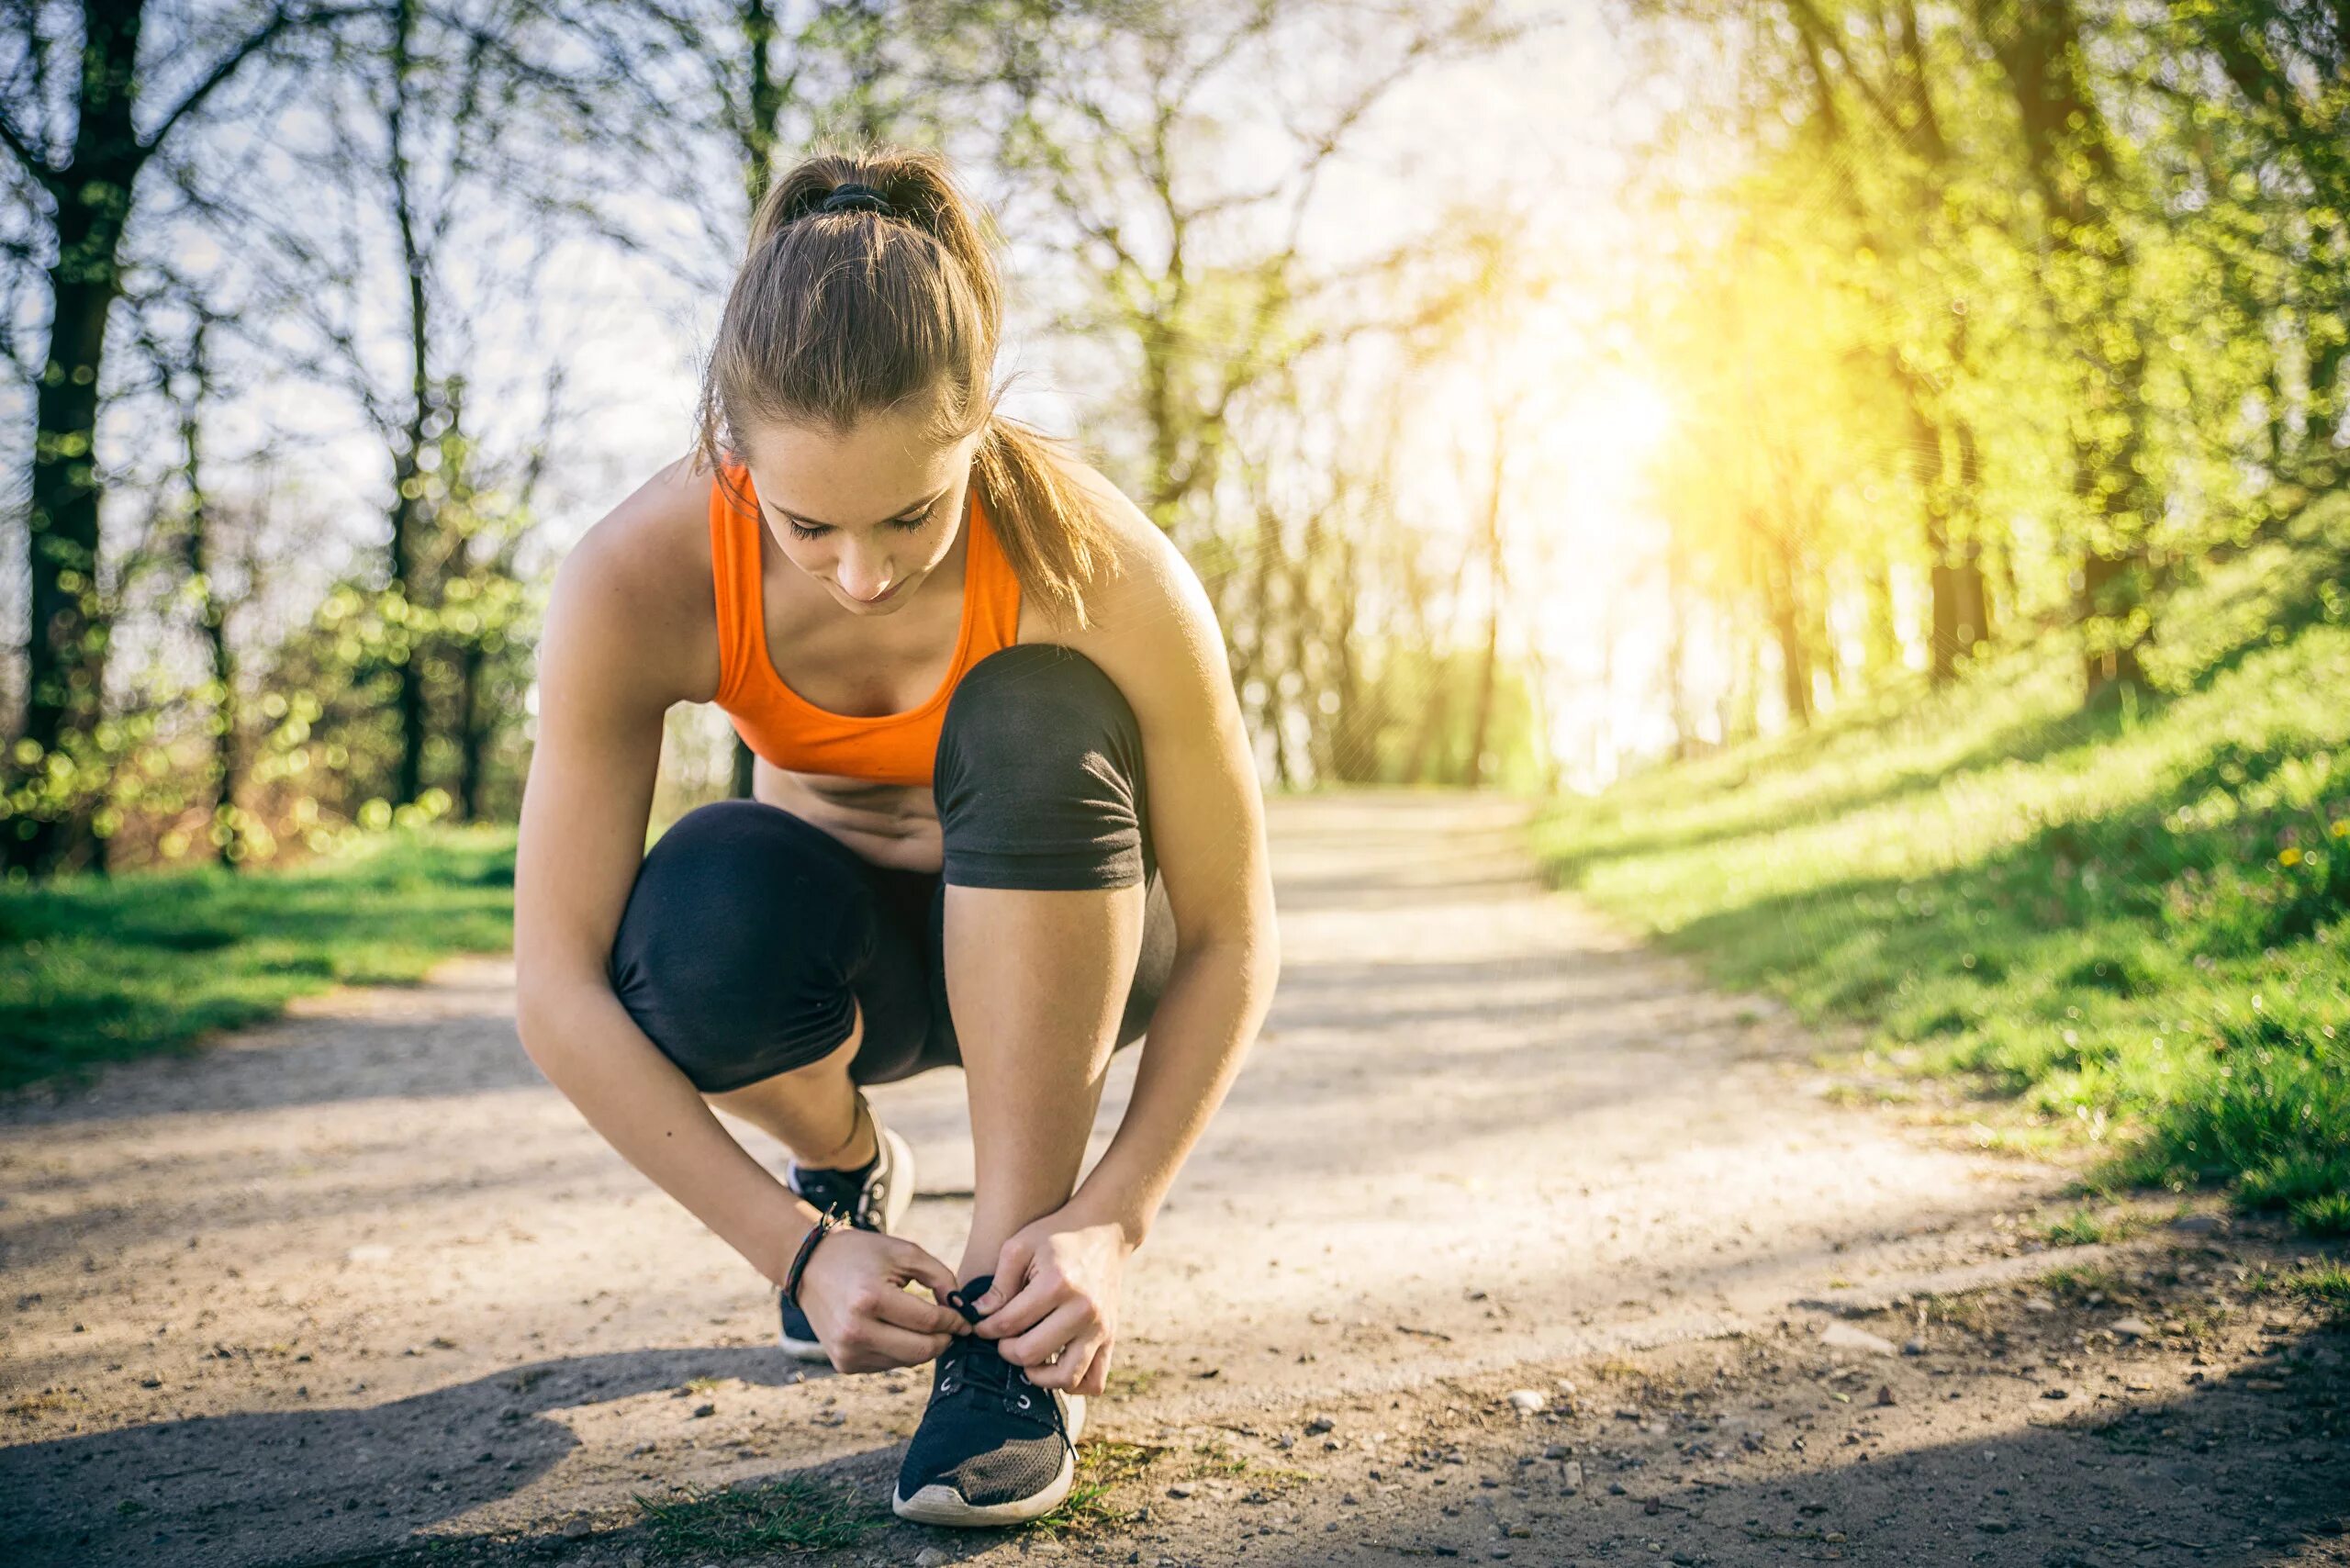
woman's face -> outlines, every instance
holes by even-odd
[[[891,614],[907,602],[954,546],[979,435],[975,434],[941,447],[927,433],[929,413],[871,415],[845,434],[801,424],[764,424],[744,434],[745,444],[756,454],[744,456],[767,528],[794,566],[827,586],[834,599],[854,614]]]

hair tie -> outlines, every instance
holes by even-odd
[[[824,213],[863,210],[875,212],[886,217],[896,216],[896,210],[881,192],[868,185],[854,183],[845,183],[834,187],[814,210]]]

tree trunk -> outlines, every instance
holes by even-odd
[[[1782,691],[1790,724],[1807,727],[1813,716],[1812,673],[1801,596],[1802,580],[1794,545],[1786,531],[1761,529],[1757,536],[1767,540],[1764,577],[1772,630],[1780,653]]]
[[[481,798],[485,774],[486,723],[479,699],[479,685],[485,655],[479,638],[467,638],[459,655],[459,689],[458,692],[459,760],[458,815],[461,821],[476,822],[482,817]]]
[[[395,714],[402,743],[393,803],[412,804],[420,795],[428,724],[423,678],[424,650],[412,610],[420,609],[425,588],[417,575],[429,517],[421,460],[434,399],[429,360],[431,316],[426,277],[427,260],[420,248],[408,188],[406,114],[410,41],[417,19],[414,0],[397,0],[392,48],[393,85],[387,111],[387,150],[391,162],[394,214],[408,280],[410,375],[408,420],[393,458],[395,493],[389,513],[388,572],[391,599],[403,619],[391,636],[397,683]]]
[[[1506,454],[1506,432],[1503,420],[1495,419],[1487,506],[1482,532],[1488,588],[1485,633],[1464,781],[1472,789],[1482,786],[1497,675],[1499,625],[1505,587],[1501,532],[1501,510]]]
[[[57,252],[47,275],[52,307],[49,350],[37,389],[27,530],[28,609],[26,708],[20,739],[30,760],[11,762],[8,781],[14,831],[0,836],[0,857],[8,870],[41,876],[96,854],[84,788],[71,777],[50,773],[51,759],[62,754],[78,767],[93,767],[111,629],[99,600],[100,492],[95,445],[105,341],[111,308],[120,292],[119,253],[135,180],[147,154],[133,126],[134,74],[143,21],[143,0],[92,0],[84,8],[77,127],[70,170],[43,178],[56,204]]]
[[[778,123],[791,96],[791,83],[778,76],[773,51],[779,33],[773,6],[767,0],[742,0],[739,16],[747,51],[747,87],[745,110],[737,129],[748,211],[755,213],[773,180]],[[737,733],[731,737],[730,792],[733,798],[749,799],[754,797],[756,756]]]
[[[200,410],[212,392],[204,351],[204,330],[199,323],[193,340],[191,357],[195,394],[183,409],[181,427],[188,510],[184,556],[188,581],[195,594],[199,625],[208,652],[212,693],[210,779],[213,834],[218,862],[225,869],[237,870],[244,854],[236,803],[239,788],[237,756],[238,715],[233,659],[225,633],[225,607],[213,578],[210,556],[208,495],[202,474]]]
[[[2138,652],[2149,633],[2152,579],[2146,532],[2157,503],[2141,466],[2148,416],[2143,397],[2148,354],[2132,308],[2135,258],[2130,241],[2115,222],[2107,190],[2120,176],[2105,121],[2089,90],[2082,19],[2071,0],[1975,0],[1978,26],[2000,62],[2017,106],[2030,172],[2049,219],[2049,242],[2056,261],[2079,271],[2074,287],[2058,286],[2048,267],[2041,271],[2052,313],[2084,353],[2085,367],[2072,400],[2073,489],[2088,515],[2075,612],[2083,634],[2083,700],[2093,703],[2143,682]]]

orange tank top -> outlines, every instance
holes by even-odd
[[[1017,639],[1020,582],[1001,548],[974,482],[968,488],[966,566],[959,633],[953,661],[944,680],[925,702],[905,711],[876,716],[845,715],[814,706],[784,683],[770,658],[763,608],[760,537],[765,529],[747,467],[731,465],[713,482],[708,514],[722,675],[715,700],[750,749],[780,769],[928,787],[948,697],[970,665]]]

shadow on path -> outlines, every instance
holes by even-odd
[[[775,1388],[800,1380],[770,1347],[637,1350],[543,1361],[379,1406],[202,1417],[0,1449],[0,1553],[13,1568],[107,1562],[167,1562],[181,1568],[275,1561],[288,1540],[303,1540],[302,1561],[334,1560],[519,1493],[541,1479],[579,1444],[554,1412],[681,1387],[690,1378],[734,1379]]]

